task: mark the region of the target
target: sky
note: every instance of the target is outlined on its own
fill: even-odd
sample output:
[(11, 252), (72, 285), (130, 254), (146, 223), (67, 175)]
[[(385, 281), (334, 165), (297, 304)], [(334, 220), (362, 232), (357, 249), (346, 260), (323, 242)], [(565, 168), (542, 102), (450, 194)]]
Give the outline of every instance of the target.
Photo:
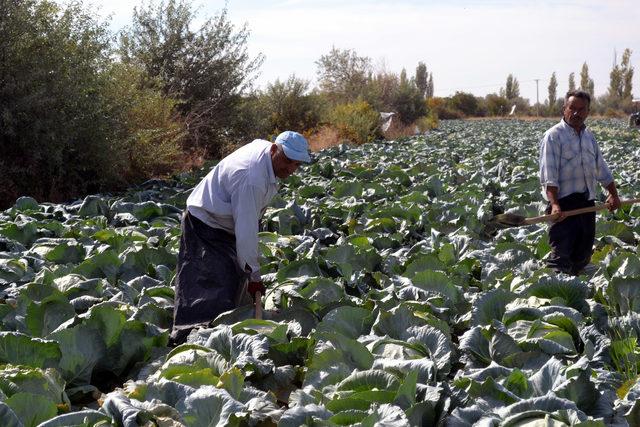
[[(558, 95), (562, 96), (568, 88), (568, 75), (574, 71), (579, 86), (582, 63), (587, 62), (597, 97), (607, 92), (609, 76), (615, 56), (619, 62), (625, 48), (632, 49), (631, 63), (635, 70), (633, 84), (635, 97), (640, 99), (640, 3), (636, 0), (502, 0), (480, 1), (460, 0), (438, 1), (397, 0), (377, 1), (351, 0), (240, 0), (212, 1), (192, 0), (193, 5), (199, 7), (199, 19), (214, 16), (227, 5), (229, 19), (239, 28), (246, 24), (251, 33), (248, 43), (250, 55), (264, 54), (265, 59), (256, 82), (260, 88), (277, 79), (286, 80), (292, 73), (316, 86), (317, 60), (333, 48), (352, 49), (360, 56), (370, 57), (374, 68), (399, 73), (404, 67), (410, 77), (421, 60), (433, 75), (435, 96), (449, 96), (460, 90), (479, 96), (498, 92), (510, 73), (519, 80), (521, 96), (535, 103), (537, 97), (542, 103), (547, 97), (550, 76), (555, 71), (558, 81)], [(136, 1), (111, 0), (107, 2), (93, 2), (92, 10), (104, 17), (110, 16), (112, 29), (116, 31), (129, 24)]]

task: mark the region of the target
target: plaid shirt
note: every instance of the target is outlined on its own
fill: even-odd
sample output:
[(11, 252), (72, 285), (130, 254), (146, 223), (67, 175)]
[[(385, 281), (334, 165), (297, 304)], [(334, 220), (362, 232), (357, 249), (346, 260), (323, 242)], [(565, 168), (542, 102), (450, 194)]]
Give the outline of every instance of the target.
[(595, 200), (597, 191), (596, 180), (606, 187), (613, 181), (613, 177), (604, 159), (592, 133), (584, 127), (579, 134), (563, 120), (545, 133), (540, 143), (540, 156), (539, 160), (540, 172), (540, 178), (543, 196), (546, 200), (546, 186), (553, 186), (558, 187), (558, 199), (572, 194), (588, 192), (589, 200)]

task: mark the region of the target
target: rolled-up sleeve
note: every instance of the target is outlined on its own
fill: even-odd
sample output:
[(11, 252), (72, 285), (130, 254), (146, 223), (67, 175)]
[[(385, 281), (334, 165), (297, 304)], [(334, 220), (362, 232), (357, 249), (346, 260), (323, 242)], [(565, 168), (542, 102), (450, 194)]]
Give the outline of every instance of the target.
[(244, 184), (237, 187), (233, 193), (231, 199), (232, 208), (235, 225), (235, 232), (238, 263), (245, 271), (250, 273), (250, 277), (252, 281), (260, 281), (261, 279), (258, 252), (258, 241), (260, 206), (260, 202), (264, 197), (264, 190), (254, 185), (248, 184)]
[(596, 155), (596, 180), (606, 187), (614, 180), (611, 172), (603, 157), (598, 145), (594, 143), (595, 147)]
[(540, 182), (543, 187), (552, 186), (559, 187), (559, 174), (560, 158), (557, 145), (550, 134), (545, 134), (540, 143), (540, 151), (539, 166)]

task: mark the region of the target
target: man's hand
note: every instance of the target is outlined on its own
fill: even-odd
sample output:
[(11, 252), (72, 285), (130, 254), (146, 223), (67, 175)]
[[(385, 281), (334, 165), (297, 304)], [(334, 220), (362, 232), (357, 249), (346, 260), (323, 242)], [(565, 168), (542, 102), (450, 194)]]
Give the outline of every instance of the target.
[(554, 186), (547, 186), (546, 189), (547, 200), (549, 201), (551, 209), (550, 214), (556, 216), (552, 222), (558, 222), (562, 221), (565, 217), (558, 201), (558, 187)]
[(609, 195), (606, 202), (608, 206), (609, 211), (612, 212), (618, 209), (621, 205), (620, 199), (619, 198), (617, 194), (609, 194)]
[(266, 290), (266, 289), (263, 284), (262, 281), (250, 281), (248, 284), (247, 292), (250, 294), (254, 302), (256, 301), (256, 292), (260, 292), (263, 296)]
[(559, 204), (557, 203), (551, 203), (551, 210), (550, 214), (553, 215), (557, 215), (553, 222), (558, 222), (562, 221), (565, 217)]
[(608, 206), (609, 211), (612, 212), (620, 207), (621, 203), (618, 194), (615, 182), (611, 182), (606, 188), (609, 195), (606, 202)]

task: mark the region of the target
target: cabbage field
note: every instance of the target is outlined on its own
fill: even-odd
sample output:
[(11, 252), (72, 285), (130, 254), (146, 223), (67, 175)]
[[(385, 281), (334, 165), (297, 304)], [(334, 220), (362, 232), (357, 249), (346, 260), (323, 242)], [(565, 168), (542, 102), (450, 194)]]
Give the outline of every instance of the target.
[[(534, 217), (544, 208), (537, 179), (538, 139), (554, 121), (442, 121), (439, 129), (413, 138), (354, 146), (342, 145), (314, 154), (314, 161), (287, 180), (264, 216), (260, 247), (266, 291), (264, 319), (256, 320), (250, 305), (220, 315), (209, 327), (192, 332), (186, 345), (167, 347), (174, 295), (172, 284), (179, 241), (179, 219), (190, 190), (208, 170), (149, 182), (124, 194), (91, 196), (69, 204), (39, 203), (25, 196), (0, 215), (0, 426), (436, 426), (640, 426), (640, 206), (598, 215), (595, 255), (585, 275), (575, 278), (544, 269), (543, 257), (549, 252), (545, 225), (505, 228), (491, 220), (504, 211)], [(619, 120), (590, 120), (591, 127), (614, 174), (623, 198), (640, 196), (640, 133)]]

